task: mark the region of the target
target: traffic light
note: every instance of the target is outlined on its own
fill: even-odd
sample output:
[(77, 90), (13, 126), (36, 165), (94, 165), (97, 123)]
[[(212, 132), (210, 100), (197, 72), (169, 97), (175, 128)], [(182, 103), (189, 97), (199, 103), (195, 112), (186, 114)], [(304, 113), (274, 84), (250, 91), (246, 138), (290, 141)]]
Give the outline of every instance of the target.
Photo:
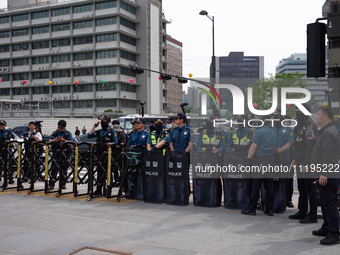
[(188, 82), (188, 80), (183, 78), (179, 78), (178, 81), (178, 82), (183, 84)]
[(144, 73), (144, 70), (142, 68), (136, 67), (131, 67), (131, 69), (130, 69), (132, 73), (140, 74)]
[(172, 76), (171, 78), (171, 75), (165, 74), (161, 74), (160, 76), (162, 80), (171, 80)]

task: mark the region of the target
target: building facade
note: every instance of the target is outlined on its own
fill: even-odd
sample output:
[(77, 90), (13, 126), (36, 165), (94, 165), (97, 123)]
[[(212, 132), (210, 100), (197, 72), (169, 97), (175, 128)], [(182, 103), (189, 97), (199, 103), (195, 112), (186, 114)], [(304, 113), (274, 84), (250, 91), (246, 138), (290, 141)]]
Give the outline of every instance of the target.
[[(182, 47), (183, 47), (182, 43), (178, 41), (171, 37), (167, 37), (167, 73), (171, 75), (182, 76)], [(181, 110), (180, 104), (182, 103), (182, 84), (177, 81), (179, 80), (173, 77), (171, 80), (166, 81), (167, 97), (167, 106), (168, 112), (180, 112)]]
[(128, 114), (137, 112), (139, 101), (144, 100), (148, 102), (145, 108), (147, 114), (162, 114), (166, 109), (166, 92), (156, 74), (148, 72), (138, 75), (131, 72), (130, 65), (134, 65), (162, 72), (166, 70), (166, 64), (164, 50), (166, 50), (166, 26), (167, 22), (162, 11), (162, 2), (157, 0), (75, 0), (71, 1), (53, 0), (48, 1), (8, 0), (8, 9), (0, 11), (0, 75), (2, 79), (0, 91), (0, 98), (7, 100), (20, 100), (21, 104), (3, 105), (2, 111), (4, 117), (95, 117), (107, 110), (121, 112)]
[[(276, 74), (287, 73), (291, 73), (299, 71), (300, 73), (307, 74), (307, 53), (295, 53), (286, 58), (279, 61), (279, 65), (276, 66)], [(308, 89), (311, 93), (315, 95), (315, 99), (317, 102), (314, 111), (321, 107), (323, 103), (327, 103), (327, 99), (325, 97), (325, 93), (324, 91), (328, 89), (327, 79), (319, 79), (303, 77), (302, 80), (312, 85)], [(328, 75), (328, 47), (326, 47), (326, 63), (325, 68), (326, 78)]]

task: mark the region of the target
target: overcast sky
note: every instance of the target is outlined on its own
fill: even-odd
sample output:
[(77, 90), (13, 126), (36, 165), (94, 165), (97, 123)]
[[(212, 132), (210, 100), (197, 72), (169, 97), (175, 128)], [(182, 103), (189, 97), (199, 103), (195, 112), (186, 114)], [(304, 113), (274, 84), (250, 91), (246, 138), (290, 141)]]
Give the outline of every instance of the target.
[[(209, 73), (209, 68), (212, 52), (212, 23), (207, 17), (199, 15), (200, 10), (205, 10), (215, 17), (215, 56), (227, 56), (230, 51), (244, 51), (246, 56), (264, 56), (265, 70), (265, 77), (269, 73), (275, 73), (275, 67), (282, 58), (286, 58), (293, 53), (301, 53), (306, 52), (306, 27), (308, 23), (313, 23), (318, 18), (322, 16), (322, 6), (325, 0), (287, 0), (283, 1), (273, 0), (240, 0), (236, 1), (224, 0), (163, 0), (163, 10), (167, 20), (172, 21), (167, 27), (167, 33), (183, 43), (183, 76), (187, 76), (189, 72), (193, 74), (193, 78), (208, 77)], [(0, 0), (0, 8), (7, 7), (7, 0)]]

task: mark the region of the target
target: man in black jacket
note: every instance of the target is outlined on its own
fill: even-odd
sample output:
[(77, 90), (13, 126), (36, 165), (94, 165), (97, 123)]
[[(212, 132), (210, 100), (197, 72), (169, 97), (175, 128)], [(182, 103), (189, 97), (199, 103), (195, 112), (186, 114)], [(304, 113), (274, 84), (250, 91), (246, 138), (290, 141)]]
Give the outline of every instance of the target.
[(335, 168), (338, 164), (340, 153), (340, 140), (339, 135), (333, 121), (334, 114), (332, 108), (328, 106), (326, 106), (319, 109), (316, 119), (316, 123), (320, 128), (315, 146), (312, 155), (311, 168), (317, 168), (317, 166), (322, 166), (322, 174), (319, 178), (319, 191), (322, 213), (324, 221), (321, 229), (312, 231), (313, 235), (322, 236), (327, 236), (319, 242), (325, 246), (326, 245), (339, 243), (339, 214), (337, 206), (337, 193), (340, 182), (339, 175), (338, 173), (333, 173)]
[[(298, 185), (299, 194), (298, 207), (299, 211), (295, 214), (288, 217), (291, 219), (299, 219), (301, 223), (317, 223), (317, 191), (312, 179), (306, 177), (308, 166), (311, 162), (311, 157), (312, 153), (318, 133), (318, 129), (316, 125), (312, 119), (304, 114), (301, 110), (297, 108), (296, 111), (296, 119), (298, 124), (294, 129), (294, 134), (292, 157), (292, 166), (296, 166), (297, 179)], [(313, 139), (307, 139), (307, 130), (312, 129), (314, 133)], [(304, 102), (303, 106), (310, 112), (311, 108)], [(310, 209), (309, 213), (307, 215), (308, 209), (308, 201)]]

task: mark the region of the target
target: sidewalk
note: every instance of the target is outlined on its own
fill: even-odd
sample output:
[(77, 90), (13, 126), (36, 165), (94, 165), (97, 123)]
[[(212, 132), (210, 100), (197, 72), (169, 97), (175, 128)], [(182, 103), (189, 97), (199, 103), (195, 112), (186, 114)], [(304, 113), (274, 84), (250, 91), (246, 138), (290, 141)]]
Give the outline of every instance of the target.
[[(15, 191), (7, 192), (0, 194), (0, 255), (15, 254), (68, 254), (74, 251), (77, 255), (98, 255), (117, 254), (108, 251), (118, 251), (133, 254), (205, 254), (262, 254), (339, 254), (340, 245), (329, 246), (323, 246), (318, 243), (322, 238), (311, 235), (312, 230), (320, 228), (322, 220), (317, 224), (303, 225), (295, 221), (288, 219), (288, 215), (296, 212), (297, 208), (289, 209), (283, 214), (276, 214), (272, 217), (264, 215), (260, 210), (257, 216), (249, 216), (241, 215), (239, 210), (228, 210), (223, 207), (215, 208), (209, 208), (195, 207), (192, 203), (187, 206), (172, 206), (164, 204), (148, 204), (141, 201), (126, 200), (122, 203), (117, 203), (116, 199), (94, 199), (90, 202), (86, 201), (86, 197), (75, 199), (54, 198), (53, 194), (46, 196), (42, 194), (26, 195), (20, 195)], [(75, 251), (84, 246), (100, 248), (107, 251), (85, 249), (81, 251)], [(294, 193), (294, 203), (297, 207), (297, 193)]]

